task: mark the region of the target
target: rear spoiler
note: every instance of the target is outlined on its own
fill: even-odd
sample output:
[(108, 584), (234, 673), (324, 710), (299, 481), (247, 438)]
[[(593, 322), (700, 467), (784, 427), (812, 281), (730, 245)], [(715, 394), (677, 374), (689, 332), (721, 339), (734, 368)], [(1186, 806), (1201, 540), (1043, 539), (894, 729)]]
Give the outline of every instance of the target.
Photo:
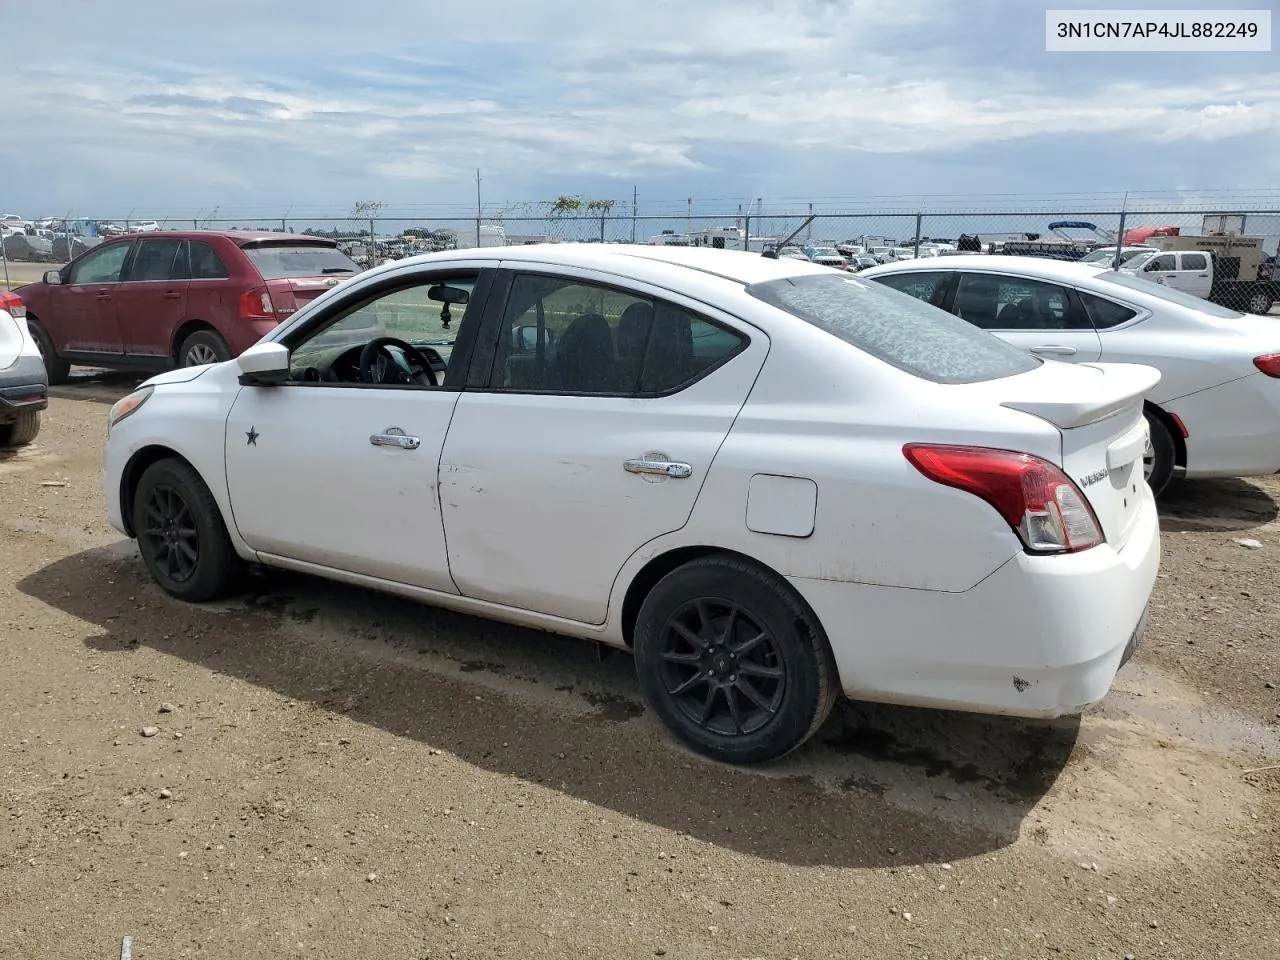
[(1062, 429), (1071, 429), (1106, 419), (1133, 405), (1136, 400), (1140, 400), (1160, 382), (1161, 372), (1150, 366), (1126, 363), (1085, 363), (1076, 365), (1095, 369), (1105, 374), (1089, 396), (1076, 396), (1060, 400), (1046, 399), (1010, 400), (1002, 402), (1002, 406), (1039, 417)]

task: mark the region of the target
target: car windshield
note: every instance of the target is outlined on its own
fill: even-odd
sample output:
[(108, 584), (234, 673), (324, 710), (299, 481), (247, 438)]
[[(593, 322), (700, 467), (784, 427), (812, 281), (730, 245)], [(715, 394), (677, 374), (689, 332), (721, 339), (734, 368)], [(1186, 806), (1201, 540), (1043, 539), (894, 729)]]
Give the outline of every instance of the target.
[(242, 249), (265, 280), (350, 274), (359, 273), (359, 268), (352, 259), (335, 247), (319, 244), (273, 244), (249, 246)]
[[(1115, 256), (1115, 248), (1107, 249), (1094, 250), (1079, 262), (1085, 263), (1105, 265), (1113, 263)], [(1136, 257), (1153, 252), (1139, 249), (1121, 250), (1119, 263), (1124, 264)]]
[(1146, 294), (1220, 319), (1238, 319), (1244, 316), (1242, 312), (1235, 311), (1171, 287), (1147, 280), (1125, 270), (1109, 271), (1097, 274), (1098, 279)]
[(749, 285), (745, 290), (754, 297), (810, 323), (873, 356), (918, 377), (938, 383), (971, 383), (1021, 374), (1039, 366), (1041, 361), (955, 316), (887, 286), (835, 273), (830, 276), (807, 275)]
[(1122, 266), (1129, 271), (1138, 271), (1161, 252), (1157, 250), (1150, 250), (1138, 253), (1131, 257), (1122, 261)]

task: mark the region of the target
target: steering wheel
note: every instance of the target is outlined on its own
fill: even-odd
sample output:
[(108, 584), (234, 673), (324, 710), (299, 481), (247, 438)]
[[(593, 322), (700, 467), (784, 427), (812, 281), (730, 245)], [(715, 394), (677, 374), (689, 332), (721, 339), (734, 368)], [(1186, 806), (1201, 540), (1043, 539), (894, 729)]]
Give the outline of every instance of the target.
[[(384, 336), (372, 339), (362, 348), (359, 358), (359, 377), (361, 382), (386, 384), (403, 383), (422, 383), (421, 377), (425, 377), (430, 385), (439, 386), (436, 376), (426, 356), (417, 347), (397, 338)], [(398, 348), (404, 357), (404, 362), (399, 361), (387, 348), (391, 346)], [(384, 361), (376, 376), (374, 371), (375, 357)], [(410, 365), (417, 365), (419, 372), (413, 371)]]

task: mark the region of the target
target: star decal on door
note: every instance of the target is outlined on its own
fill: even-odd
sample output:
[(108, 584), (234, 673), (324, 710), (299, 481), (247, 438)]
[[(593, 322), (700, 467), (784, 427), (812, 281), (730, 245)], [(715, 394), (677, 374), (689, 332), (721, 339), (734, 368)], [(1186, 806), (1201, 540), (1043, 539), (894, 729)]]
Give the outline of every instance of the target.
[(247, 441), (247, 445), (251, 445), (256, 446), (256, 442), (259, 436), (259, 434), (254, 426), (251, 425), (250, 430), (246, 433)]

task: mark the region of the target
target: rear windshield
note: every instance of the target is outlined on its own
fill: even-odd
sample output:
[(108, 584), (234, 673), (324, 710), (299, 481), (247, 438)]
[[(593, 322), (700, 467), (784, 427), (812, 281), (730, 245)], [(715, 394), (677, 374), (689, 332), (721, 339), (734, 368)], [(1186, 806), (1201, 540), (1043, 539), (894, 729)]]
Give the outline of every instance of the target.
[(243, 248), (245, 254), (266, 280), (289, 278), (345, 275), (359, 272), (359, 268), (352, 259), (336, 248), (317, 244), (274, 244), (261, 246), (251, 246)]
[(1097, 279), (1168, 301), (1221, 319), (1239, 319), (1245, 315), (1242, 313), (1165, 285), (1155, 283), (1125, 270), (1104, 272), (1097, 275)]
[(759, 299), (781, 309), (910, 374), (938, 383), (970, 383), (1017, 375), (1036, 368), (1042, 362), (956, 316), (881, 284), (836, 274), (829, 276), (807, 275), (749, 285), (745, 291)]

